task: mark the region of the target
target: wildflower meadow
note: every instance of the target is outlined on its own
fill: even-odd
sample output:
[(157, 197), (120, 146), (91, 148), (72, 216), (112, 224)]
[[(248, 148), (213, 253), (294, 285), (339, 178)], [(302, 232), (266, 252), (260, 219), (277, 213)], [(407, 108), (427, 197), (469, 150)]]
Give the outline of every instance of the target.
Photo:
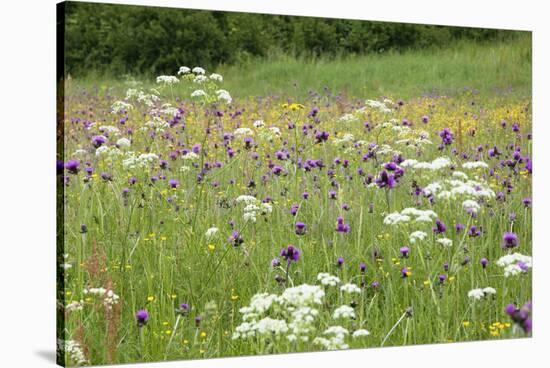
[(74, 366), (366, 348), (529, 337), (532, 330), (531, 258), (532, 149), (530, 96), (499, 91), (480, 93), (469, 87), (452, 94), (430, 93), (401, 97), (398, 90), (386, 95), (343, 94), (328, 86), (299, 95), (243, 95), (225, 85), (225, 78), (238, 78), (205, 67), (175, 65), (170, 74), (100, 87), (65, 79), (64, 109), (60, 131), (62, 150), (57, 163), (59, 219), (58, 236), (58, 352), (61, 363)]

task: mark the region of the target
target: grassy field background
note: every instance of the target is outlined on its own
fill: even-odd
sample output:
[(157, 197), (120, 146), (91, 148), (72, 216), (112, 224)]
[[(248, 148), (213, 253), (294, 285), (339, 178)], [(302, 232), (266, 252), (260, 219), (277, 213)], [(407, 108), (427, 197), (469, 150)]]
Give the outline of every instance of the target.
[[(440, 95), (454, 95), (462, 93), (465, 89), (483, 94), (500, 94), (504, 92), (525, 97), (531, 94), (531, 37), (524, 36), (502, 43), (481, 44), (468, 41), (462, 42), (445, 49), (435, 48), (399, 53), (386, 53), (340, 58), (319, 58), (315, 59), (295, 58), (283, 55), (273, 55), (264, 59), (251, 59), (247, 62), (237, 65), (222, 65), (216, 70), (224, 76), (224, 86), (236, 98), (272, 95), (283, 97), (305, 98), (311, 91), (322, 92), (326, 86), (333, 94), (342, 93), (349, 97), (372, 98), (383, 96), (393, 96), (405, 99), (429, 94)], [(90, 73), (88, 77), (76, 80), (78, 86), (86, 87), (113, 88), (117, 90), (126, 90), (131, 79), (146, 88), (155, 86), (154, 79), (136, 76), (101, 76)], [(178, 69), (176, 65), (173, 71), (166, 71), (166, 74), (175, 74)]]

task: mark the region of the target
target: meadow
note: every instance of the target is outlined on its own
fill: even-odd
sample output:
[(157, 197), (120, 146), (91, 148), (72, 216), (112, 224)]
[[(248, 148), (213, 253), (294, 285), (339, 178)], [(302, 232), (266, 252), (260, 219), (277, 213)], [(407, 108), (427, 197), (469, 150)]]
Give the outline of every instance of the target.
[(461, 45), (438, 52), (425, 51), (330, 60), (303, 60), (280, 57), (207, 71), (199, 67), (175, 67), (173, 73), (148, 80), (143, 77), (110, 80), (98, 77), (65, 81), (62, 157), (57, 162), (59, 204), (63, 207), (58, 256), (60, 360), (68, 366), (219, 357), (529, 337), (532, 329), (531, 278), (531, 182), (532, 168), (530, 40), (493, 45)]

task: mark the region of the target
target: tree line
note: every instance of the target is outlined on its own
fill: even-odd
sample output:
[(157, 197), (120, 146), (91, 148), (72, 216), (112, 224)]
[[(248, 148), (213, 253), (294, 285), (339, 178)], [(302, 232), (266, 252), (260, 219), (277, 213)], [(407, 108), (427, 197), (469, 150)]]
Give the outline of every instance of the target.
[(480, 41), (498, 41), (514, 37), (520, 32), (503, 30), (337, 19), (198, 10), (90, 3), (66, 2), (65, 7), (65, 72), (74, 76), (84, 76), (91, 73), (114, 75), (135, 74), (156, 75), (173, 73), (181, 65), (194, 66), (199, 65), (211, 69), (220, 64), (234, 64), (246, 62), (258, 57), (267, 57), (279, 54), (287, 54), (299, 57), (331, 57), (446, 46), (461, 39)]

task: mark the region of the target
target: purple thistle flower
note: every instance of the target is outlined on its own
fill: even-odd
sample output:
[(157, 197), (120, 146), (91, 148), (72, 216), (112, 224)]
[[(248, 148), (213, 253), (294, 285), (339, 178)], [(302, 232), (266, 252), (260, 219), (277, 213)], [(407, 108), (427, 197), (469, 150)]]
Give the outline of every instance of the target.
[(339, 268), (343, 266), (344, 262), (344, 258), (342, 257), (338, 257), (337, 260), (336, 264)]
[(309, 193), (307, 192), (303, 192), (302, 194), (302, 198), (306, 200), (309, 198)]
[(229, 242), (233, 244), (233, 246), (237, 247), (237, 246), (241, 245), (244, 241), (242, 237), (238, 231), (234, 230), (230, 236), (229, 235), (228, 242)]
[(330, 192), (329, 190), (329, 198), (332, 199), (336, 199), (337, 197), (337, 195), (336, 191), (331, 190)]
[(442, 274), (441, 273), (438, 277), (440, 284), (443, 284), (447, 277), (446, 275)]
[(279, 258), (273, 258), (271, 262), (271, 266), (274, 268), (276, 268), (280, 266), (280, 262)]
[(315, 135), (316, 144), (317, 143), (321, 143), (328, 140), (329, 136), (329, 133), (325, 132), (317, 132)]
[(488, 262), (487, 258), (482, 258), (480, 261), (480, 263), (483, 269), (485, 269), (487, 267), (488, 263)]
[(169, 185), (170, 187), (175, 189), (176, 188), (179, 186), (179, 181), (174, 179), (170, 179), (169, 181)]
[(186, 315), (189, 311), (189, 305), (186, 303), (181, 303), (176, 311), (176, 313), (177, 313), (181, 315)]
[(359, 267), (360, 268), (360, 272), (363, 274), (365, 273), (367, 268), (366, 264), (362, 262)]
[(295, 227), (295, 233), (298, 235), (304, 235), (306, 232), (306, 228), (307, 230), (306, 224), (302, 222), (296, 222)]
[(505, 249), (510, 249), (518, 246), (519, 242), (518, 235), (512, 232), (506, 232), (503, 234), (502, 241), (502, 248)]
[(444, 128), (443, 130), (439, 132), (439, 136), (441, 137), (442, 141), (442, 145), (448, 145), (452, 144), (454, 137), (454, 136), (450, 129), (448, 128)]
[(135, 316), (138, 327), (142, 327), (147, 324), (147, 323), (149, 319), (149, 313), (145, 310), (138, 310)]
[(458, 222), (455, 226), (455, 229), (457, 233), (459, 233), (466, 228), (465, 227), (463, 224), (459, 223)]
[(203, 319), (201, 316), (196, 316), (194, 320), (195, 322), (195, 326), (198, 327), (199, 327)]
[(406, 246), (400, 248), (400, 252), (402, 256), (402, 257), (407, 258), (408, 258), (409, 252), (409, 248)]
[(111, 174), (104, 172), (103, 171), (100, 175), (101, 178), (105, 181), (111, 181), (112, 179), (112, 178)]
[(447, 262), (446, 261), (443, 265), (443, 269), (447, 272), (449, 269), (449, 263)]
[(287, 263), (296, 262), (298, 261), (300, 257), (300, 250), (292, 245), (288, 245), (287, 247), (282, 249), (279, 255), (285, 259), (286, 259)]
[(477, 226), (473, 225), (472, 225), (469, 230), (468, 233), (469, 237), (477, 237), (481, 235), (481, 231)]
[(446, 225), (439, 219), (437, 219), (435, 225), (432, 229), (435, 235), (436, 234), (441, 234), (445, 232), (446, 230)]
[(371, 283), (371, 287), (375, 289), (376, 289), (380, 286), (380, 282), (376, 281), (374, 281)]
[(345, 233), (349, 233), (351, 229), (349, 224), (345, 224), (344, 221), (343, 217), (339, 216), (338, 215), (337, 222), (336, 231), (338, 232)]
[(422, 121), (425, 125), (426, 124), (429, 122), (429, 117), (427, 115), (423, 115), (425, 116), (422, 116)]
[(74, 159), (67, 161), (67, 163), (65, 165), (66, 170), (73, 174), (77, 174), (79, 169), (80, 161), (76, 159)]
[(272, 169), (272, 173), (277, 176), (284, 175), (285, 173), (285, 172), (284, 168), (278, 165), (275, 165)]
[(98, 148), (107, 142), (107, 138), (105, 136), (101, 135), (95, 135), (97, 136), (93, 136), (91, 140), (92, 144), (95, 148)]
[(382, 170), (379, 174), (378, 178), (375, 181), (375, 182), (379, 188), (384, 188), (391, 189), (395, 187), (395, 176), (392, 174), (388, 174), (387, 170)]
[(522, 201), (522, 202), (525, 207), (529, 207), (530, 206), (532, 202), (530, 198), (524, 198)]
[(400, 272), (401, 272), (402, 278), (406, 278), (410, 276), (411, 272), (410, 271), (407, 267), (403, 267)]

